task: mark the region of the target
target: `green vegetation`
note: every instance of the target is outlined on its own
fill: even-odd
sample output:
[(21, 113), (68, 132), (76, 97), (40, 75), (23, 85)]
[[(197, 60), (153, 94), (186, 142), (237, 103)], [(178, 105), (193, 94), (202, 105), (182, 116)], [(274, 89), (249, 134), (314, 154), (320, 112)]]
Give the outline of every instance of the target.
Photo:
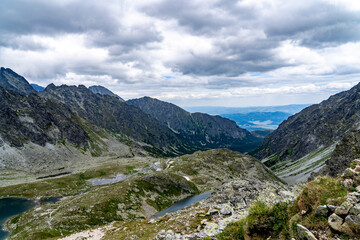
[(311, 213), (320, 205), (328, 203), (330, 204), (337, 205), (345, 201), (345, 199), (347, 192), (346, 188), (341, 185), (339, 181), (330, 177), (320, 177), (308, 183), (303, 189), (301, 193), (297, 198), (294, 206), (297, 211), (305, 211)]
[(217, 234), (217, 239), (222, 240), (243, 240), (245, 239), (245, 235), (246, 221), (245, 219), (240, 220), (240, 221), (228, 224), (224, 231), (218, 235)]

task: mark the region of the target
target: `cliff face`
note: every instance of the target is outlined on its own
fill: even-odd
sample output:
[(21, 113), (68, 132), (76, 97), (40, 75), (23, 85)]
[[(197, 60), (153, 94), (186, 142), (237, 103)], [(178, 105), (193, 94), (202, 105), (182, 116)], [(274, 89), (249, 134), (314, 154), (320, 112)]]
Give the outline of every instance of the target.
[(79, 147), (87, 145), (88, 138), (85, 130), (76, 122), (77, 116), (71, 112), (71, 110), (62, 103), (52, 100), (45, 100), (34, 94), (26, 95), (19, 94), (12, 91), (8, 91), (0, 87), (0, 100), (1, 104), (0, 109), (0, 129), (2, 138), (12, 146), (19, 147), (23, 146), (23, 144), (29, 141), (43, 146), (47, 143), (55, 144), (58, 141), (67, 141)]
[(360, 86), (359, 84), (351, 89), (332, 96), (328, 99), (318, 104), (313, 105), (306, 108), (297, 114), (292, 116), (281, 124), (276, 130), (266, 137), (263, 143), (253, 154), (257, 157), (261, 159), (271, 156), (276, 156), (272, 161), (268, 161), (266, 165), (271, 166), (279, 162), (290, 159), (296, 160), (321, 147), (327, 147), (342, 139), (351, 129), (356, 129), (359, 124), (360, 104)]
[(227, 148), (243, 152), (246, 152), (256, 147), (261, 141), (261, 139), (253, 135), (248, 131), (239, 127), (234, 121), (218, 116), (213, 116), (201, 113), (190, 113), (173, 104), (148, 97), (130, 100), (126, 103), (137, 107), (157, 120), (164, 125), (179, 133), (182, 137), (200, 149), (219, 148)]
[(321, 175), (329, 175), (333, 177), (336, 177), (344, 171), (349, 166), (353, 159), (360, 158), (360, 130), (353, 130), (347, 134), (338, 144), (335, 149), (330, 159), (326, 160), (326, 165), (320, 172)]

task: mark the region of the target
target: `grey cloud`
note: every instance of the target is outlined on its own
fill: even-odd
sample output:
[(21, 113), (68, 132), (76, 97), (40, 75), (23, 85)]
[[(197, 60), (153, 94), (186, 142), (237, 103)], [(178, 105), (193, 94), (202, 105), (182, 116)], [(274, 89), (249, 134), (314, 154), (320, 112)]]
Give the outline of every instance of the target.
[(330, 45), (337, 45), (348, 42), (360, 40), (360, 36), (359, 32), (360, 26), (360, 15), (356, 12), (352, 12), (342, 7), (323, 2), (319, 3), (315, 2), (311, 4), (305, 4), (300, 8), (294, 7), (292, 8), (280, 9), (278, 13), (275, 12), (265, 19), (264, 24), (264, 30), (268, 37), (273, 37), (281, 39), (287, 39), (298, 40), (303, 45), (309, 47), (327, 47)]
[[(106, 48), (111, 48), (109, 53), (115, 55), (132, 49), (151, 42), (161, 41), (162, 39), (159, 32), (150, 24), (142, 26), (130, 28), (122, 25), (118, 18), (120, 16), (107, 7), (106, 3), (91, 1), (76, 1), (65, 4), (60, 4), (50, 1), (32, 1), (20, 0), (16, 1), (10, 0), (1, 0), (2, 10), (0, 14), (0, 34), (1, 38), (15, 38), (20, 35), (35, 35), (52, 36), (61, 35), (67, 33), (73, 33), (86, 34), (88, 37), (88, 45)], [(14, 44), (9, 41), (1, 41), (1, 45), (21, 49), (25, 43)]]
[(13, 34), (20, 34), (24, 35), (31, 34), (49, 35), (51, 34), (56, 35), (66, 33), (80, 33), (92, 30), (101, 30), (109, 33), (116, 29), (116, 22), (106, 8), (102, 8), (94, 4), (90, 1), (78, 1), (61, 5), (51, 1), (42, 2), (38, 1), (33, 1), (19, 0), (15, 1), (11, 0), (1, 0), (2, 10), (0, 16), (0, 33)]

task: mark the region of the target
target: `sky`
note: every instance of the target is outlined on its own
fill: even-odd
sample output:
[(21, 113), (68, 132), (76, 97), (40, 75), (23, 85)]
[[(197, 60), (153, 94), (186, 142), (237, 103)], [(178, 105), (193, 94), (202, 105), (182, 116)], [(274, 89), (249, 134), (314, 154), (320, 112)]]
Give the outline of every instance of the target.
[(360, 1), (356, 0), (184, 0), (85, 0), (0, 0), (0, 66), (10, 68), (31, 82), (44, 86), (53, 83), (57, 85), (103, 85), (125, 99), (149, 96), (184, 106), (226, 106), (231, 107), (281, 105), (300, 103), (317, 103), (333, 94), (350, 88), (360, 81)]

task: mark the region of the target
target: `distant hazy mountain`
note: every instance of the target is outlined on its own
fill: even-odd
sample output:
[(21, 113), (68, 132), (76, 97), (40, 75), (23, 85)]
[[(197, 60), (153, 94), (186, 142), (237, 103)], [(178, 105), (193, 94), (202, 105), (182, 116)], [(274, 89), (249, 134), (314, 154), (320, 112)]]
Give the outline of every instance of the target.
[(291, 115), (296, 113), (309, 106), (311, 104), (290, 104), (292, 105), (274, 106), (252, 107), (226, 107), (208, 106), (186, 107), (184, 107), (184, 109), (190, 112), (200, 112), (207, 113), (213, 115), (218, 115), (229, 114), (240, 113), (261, 112), (283, 112), (291, 114)]
[(33, 83), (29, 84), (32, 86), (35, 91), (40, 92), (44, 90), (46, 88)]
[(291, 114), (283, 112), (251, 112), (249, 113), (243, 113), (225, 114), (221, 114), (221, 116), (228, 118), (234, 121), (242, 128), (250, 130), (262, 130), (266, 129), (275, 130), (281, 122), (282, 122), (288, 118)]
[(0, 87), (2, 87), (5, 89), (15, 91), (19, 93), (27, 95), (28, 94), (33, 93), (37, 93), (25, 78), (19, 75), (10, 69), (1, 67), (0, 70)]
[(98, 85), (96, 86), (90, 86), (89, 88), (93, 93), (97, 93), (103, 95), (107, 95), (115, 97), (122, 101), (125, 101), (122, 98), (108, 89), (102, 86)]
[(253, 135), (248, 131), (239, 127), (235, 122), (220, 116), (213, 116), (201, 113), (190, 113), (179, 107), (173, 104), (148, 97), (142, 97), (144, 98), (135, 99), (127, 101), (128, 104), (135, 106), (156, 119), (165, 126), (166, 126), (178, 133), (193, 144), (203, 149), (225, 147), (234, 150), (245, 152), (250, 150), (260, 143), (261, 139)]

